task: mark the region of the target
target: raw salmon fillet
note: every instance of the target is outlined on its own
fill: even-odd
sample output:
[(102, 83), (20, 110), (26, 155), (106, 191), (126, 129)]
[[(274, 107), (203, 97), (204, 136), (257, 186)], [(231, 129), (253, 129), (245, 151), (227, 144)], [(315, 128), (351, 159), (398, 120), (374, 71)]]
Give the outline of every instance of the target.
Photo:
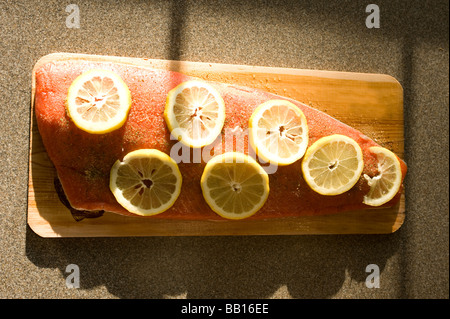
[[(111, 167), (117, 159), (122, 160), (127, 153), (141, 148), (154, 148), (169, 154), (177, 141), (171, 139), (163, 115), (168, 92), (177, 85), (193, 78), (181, 73), (113, 62), (91, 61), (79, 59), (46, 61), (34, 69), (35, 83), (34, 109), (39, 131), (49, 157), (54, 165), (66, 197), (72, 207), (79, 210), (96, 211), (101, 210), (126, 215), (135, 216), (124, 209), (116, 200), (109, 188), (109, 176)], [(294, 100), (255, 89), (215, 82), (209, 82), (223, 97), (226, 108), (226, 118), (223, 131), (234, 129), (247, 130), (250, 116), (258, 105), (271, 99), (286, 99), (298, 106), (306, 116), (309, 129), (309, 146), (321, 137), (336, 134), (341, 134), (351, 137), (361, 146), (365, 163), (364, 170), (358, 183), (349, 191), (337, 196), (323, 196), (311, 190), (304, 180), (301, 171), (301, 160), (287, 166), (278, 167), (275, 173), (269, 175), (270, 183), (270, 194), (264, 206), (249, 219), (264, 219), (297, 216), (330, 214), (367, 208), (362, 202), (369, 189), (363, 175), (375, 176), (377, 171), (377, 161), (375, 156), (369, 152), (369, 147), (379, 145), (362, 133), (320, 111)], [(87, 133), (76, 127), (66, 112), (65, 101), (69, 87), (76, 77), (91, 69), (106, 69), (117, 73), (129, 87), (132, 97), (132, 104), (127, 121), (119, 130), (100, 135)], [(218, 220), (223, 219), (212, 211), (203, 198), (199, 182), (206, 162), (192, 163), (194, 155), (190, 149), (191, 163), (178, 163), (183, 179), (181, 193), (174, 205), (168, 210), (158, 215), (144, 218), (151, 218), (203, 220)], [(215, 156), (237, 146), (229, 142), (222, 133), (222, 148), (216, 149)], [(393, 206), (400, 200), (401, 189), (394, 198), (383, 206)], [(400, 159), (404, 179), (407, 165)], [(249, 152), (246, 138), (244, 144), (244, 154)]]

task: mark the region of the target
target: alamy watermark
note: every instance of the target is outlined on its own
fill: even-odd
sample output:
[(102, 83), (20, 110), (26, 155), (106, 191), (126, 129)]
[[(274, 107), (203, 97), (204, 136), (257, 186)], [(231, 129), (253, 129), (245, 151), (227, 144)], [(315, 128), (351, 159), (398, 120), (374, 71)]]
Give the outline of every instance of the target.
[(365, 269), (366, 273), (370, 273), (366, 278), (365, 284), (367, 288), (380, 288), (380, 270), (378, 265), (374, 264), (368, 264)]
[(80, 286), (80, 271), (78, 265), (74, 264), (70, 264), (66, 266), (65, 272), (70, 274), (66, 277), (66, 287), (69, 288), (79, 288)]
[(70, 4), (66, 6), (65, 11), (66, 12), (70, 14), (66, 17), (65, 23), (67, 28), (80, 28), (80, 13), (79, 6), (75, 4)]
[(366, 18), (365, 23), (367, 28), (371, 29), (374, 28), (380, 28), (380, 9), (378, 5), (374, 4), (368, 4), (365, 9), (366, 13), (370, 13)]
[[(253, 148), (247, 142), (247, 148), (245, 141), (249, 141), (249, 129), (243, 129), (239, 126), (234, 128), (224, 128), (222, 133), (216, 138), (214, 142), (202, 148), (192, 148), (179, 141), (172, 146), (170, 152), (170, 157), (177, 163), (197, 163), (208, 162), (213, 157), (218, 154), (222, 154), (228, 152), (238, 152), (246, 154), (253, 159), (256, 160), (257, 156)], [(257, 159), (267, 174), (272, 174), (276, 172), (278, 165), (270, 162), (266, 162), (260, 158)], [(170, 140), (178, 140), (175, 136), (177, 132), (173, 132), (170, 136)], [(274, 139), (272, 146), (275, 150), (278, 146), (277, 143), (278, 139)], [(238, 157), (235, 161), (241, 161)], [(184, 130), (178, 128), (177, 130)]]
[[(380, 28), (380, 7), (376, 4), (370, 4), (365, 7), (365, 12), (370, 14), (366, 18), (365, 23), (366, 27), (370, 29), (375, 28)], [(70, 13), (66, 18), (65, 23), (67, 28), (80, 28), (80, 10), (78, 4), (70, 4), (65, 7), (65, 12)]]

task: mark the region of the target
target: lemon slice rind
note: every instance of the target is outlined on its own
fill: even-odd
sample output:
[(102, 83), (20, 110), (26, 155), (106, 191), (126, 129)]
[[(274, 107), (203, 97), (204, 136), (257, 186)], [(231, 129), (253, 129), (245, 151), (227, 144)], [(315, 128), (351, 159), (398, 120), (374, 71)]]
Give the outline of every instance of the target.
[[(379, 146), (374, 146), (369, 149), (371, 153), (376, 154), (378, 161), (378, 170), (379, 174), (373, 177), (369, 177), (366, 173), (364, 176), (371, 188), (369, 192), (364, 196), (363, 203), (370, 206), (380, 206), (392, 200), (398, 192), (402, 183), (402, 175), (400, 162), (395, 154), (387, 149)], [(384, 186), (388, 187), (388, 191), (382, 192), (379, 188)], [(377, 194), (381, 194), (378, 198)]]
[[(226, 219), (239, 220), (247, 218), (258, 212), (264, 206), (269, 194), (269, 177), (262, 167), (253, 159), (249, 156), (238, 152), (229, 152), (213, 157), (206, 165), (201, 178), (201, 186), (203, 195), (205, 200), (212, 210), (220, 216)], [(233, 191), (239, 189), (244, 194), (248, 194), (248, 192), (254, 192), (251, 196), (251, 206), (246, 200), (246, 204), (241, 204), (241, 207), (247, 206), (248, 209), (239, 213), (225, 210), (223, 205), (218, 204), (219, 199), (226, 201), (230, 199), (233, 195)], [(219, 179), (222, 183), (222, 187), (210, 187), (211, 178)], [(232, 169), (233, 165), (244, 165), (237, 174), (239, 177), (235, 176), (236, 181), (230, 176), (237, 171)], [(232, 166), (225, 167), (227, 163)]]
[[(312, 144), (307, 150), (302, 162), (302, 172), (305, 180), (311, 189), (322, 195), (332, 196), (341, 194), (351, 189), (359, 180), (364, 167), (363, 153), (358, 143), (346, 135), (335, 134), (321, 138)], [(323, 185), (331, 183), (331, 187), (324, 187)], [(314, 176), (311, 174), (314, 170)]]
[[(182, 176), (178, 166), (175, 161), (166, 154), (156, 149), (141, 149), (128, 153), (123, 159), (123, 161), (117, 160), (112, 167), (110, 173), (110, 188), (118, 203), (131, 213), (143, 216), (152, 216), (162, 213), (172, 207), (181, 192)], [(140, 204), (145, 201), (144, 197), (154, 196), (155, 204), (150, 204), (158, 207), (143, 208), (131, 203), (137, 195), (141, 195)], [(129, 185), (126, 189), (121, 189), (119, 178), (126, 181)], [(135, 192), (133, 198), (127, 198), (123, 195), (127, 191)], [(145, 185), (145, 181), (151, 181), (152, 186)], [(150, 165), (142, 165), (142, 161)], [(153, 192), (150, 196), (151, 190)]]
[[(251, 145), (261, 159), (265, 161), (273, 164), (282, 166), (291, 164), (303, 157), (308, 145), (308, 127), (306, 118), (302, 111), (294, 104), (286, 100), (274, 99), (263, 103), (256, 108), (252, 114), (249, 121), (249, 140)], [(271, 119), (266, 119), (269, 114), (274, 117)], [(287, 152), (289, 155), (285, 156)]]
[(119, 75), (109, 70), (93, 69), (83, 73), (74, 80), (69, 88), (66, 101), (66, 106), (69, 116), (77, 127), (87, 132), (94, 134), (102, 134), (113, 131), (121, 127), (126, 121), (131, 105), (131, 93), (126, 84)]

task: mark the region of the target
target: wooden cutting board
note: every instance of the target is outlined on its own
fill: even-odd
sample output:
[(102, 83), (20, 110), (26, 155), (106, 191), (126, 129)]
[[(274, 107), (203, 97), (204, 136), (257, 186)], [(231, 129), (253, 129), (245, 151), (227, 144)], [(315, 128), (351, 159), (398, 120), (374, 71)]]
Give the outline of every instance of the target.
[[(400, 228), (405, 218), (405, 200), (403, 192), (399, 205), (389, 208), (372, 208), (331, 215), (262, 220), (220, 221), (197, 221), (153, 219), (146, 219), (123, 216), (107, 212), (97, 218), (87, 218), (77, 221), (59, 198), (54, 185), (56, 172), (48, 157), (39, 134), (34, 113), (34, 73), (33, 71), (32, 88), (28, 198), (28, 224), (32, 230), (42, 237), (101, 237), (124, 236), (183, 236), (238, 235), (341, 234), (384, 234), (393, 232)], [(404, 152), (403, 99), (403, 89), (397, 80), (390, 76), (381, 74), (370, 74), (237, 65), (114, 57), (56, 53), (44, 57), (38, 61), (36, 65), (51, 60), (71, 58), (98, 61), (109, 61), (181, 72), (204, 79), (248, 86), (292, 98), (325, 112), (339, 120), (361, 131), (381, 145), (391, 150), (403, 159)]]

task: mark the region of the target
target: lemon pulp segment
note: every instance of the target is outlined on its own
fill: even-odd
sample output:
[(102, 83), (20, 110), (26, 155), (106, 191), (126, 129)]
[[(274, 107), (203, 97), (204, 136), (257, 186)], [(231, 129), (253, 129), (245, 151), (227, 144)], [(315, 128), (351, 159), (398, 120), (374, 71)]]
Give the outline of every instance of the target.
[(375, 146), (370, 148), (370, 152), (376, 154), (378, 162), (378, 173), (375, 177), (370, 177), (366, 174), (364, 174), (364, 178), (368, 181), (369, 186), (371, 187), (367, 195), (365, 195), (363, 202), (368, 205), (373, 206), (379, 206), (384, 204), (391, 200), (399, 191), (402, 181), (402, 175), (400, 163), (396, 155), (387, 149), (382, 147)]
[(170, 91), (167, 97), (164, 115), (167, 125), (173, 136), (185, 145), (196, 148), (211, 144), (221, 132), (225, 119), (225, 105), (223, 100), (218, 91), (208, 83), (197, 80), (191, 80), (180, 84)]
[(131, 94), (125, 82), (114, 72), (107, 70), (91, 70), (83, 73), (74, 80), (69, 88), (66, 103), (68, 113), (76, 126), (85, 131), (95, 134), (101, 134), (110, 132), (121, 127), (126, 120), (131, 106)]
[(251, 117), (249, 122), (250, 134), (250, 142), (260, 158), (267, 162), (280, 165), (288, 165), (300, 159), (305, 153), (308, 143), (308, 128), (306, 118), (301, 110), (294, 104), (285, 100), (269, 100), (256, 108)]
[(249, 217), (256, 213), (264, 204), (267, 199), (269, 192), (269, 179), (267, 174), (261, 166), (254, 160), (250, 157), (244, 154), (236, 152), (229, 152), (215, 157), (210, 160), (205, 167), (201, 180), (201, 186), (204, 198), (213, 211), (224, 218), (231, 219), (241, 219)]
[(358, 181), (363, 170), (364, 164), (362, 151), (358, 143), (349, 137), (342, 135), (337, 134), (321, 138), (311, 145), (307, 150), (302, 162), (302, 171), (306, 182), (313, 190), (323, 195), (336, 195), (341, 194), (351, 189)]
[(182, 179), (181, 174), (175, 161), (170, 158), (167, 154), (155, 149), (142, 149), (128, 153), (124, 158), (123, 161), (117, 160), (111, 169), (110, 178), (110, 188), (116, 199), (122, 206), (130, 212), (138, 215), (149, 216), (158, 214), (164, 212), (172, 206), (180, 194)]

